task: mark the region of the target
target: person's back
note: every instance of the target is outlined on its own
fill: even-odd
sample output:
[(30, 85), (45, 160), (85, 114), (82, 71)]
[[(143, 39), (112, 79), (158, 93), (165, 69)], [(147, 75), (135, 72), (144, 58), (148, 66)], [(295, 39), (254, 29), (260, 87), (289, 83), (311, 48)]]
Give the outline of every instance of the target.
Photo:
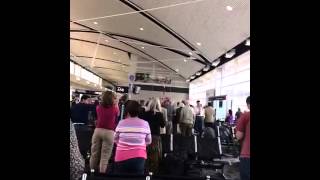
[(205, 113), (205, 120), (204, 118), (205, 123), (214, 123), (215, 117), (214, 110), (211, 106), (207, 106), (204, 111)]
[[(241, 180), (250, 180), (250, 112), (244, 112), (240, 117), (237, 124), (236, 131), (236, 136), (242, 145), (241, 144), (240, 163), (240, 172)], [(250, 97), (248, 97), (246, 101), (249, 109), (250, 109)]]
[(116, 172), (120, 174), (123, 173), (127, 173), (144, 174), (144, 165), (147, 158), (147, 153), (146, 146), (150, 144), (152, 140), (151, 137), (151, 133), (150, 128), (148, 122), (145, 121), (137, 117), (139, 113), (138, 102), (129, 100), (126, 104), (125, 110), (126, 112), (126, 118), (120, 121), (116, 128), (116, 132), (114, 138), (114, 142), (117, 144), (115, 158)]
[(118, 115), (119, 111), (118, 107), (114, 105), (110, 107), (107, 108), (102, 106), (103, 105), (98, 105), (96, 109), (97, 115), (97, 123), (96, 128), (101, 128), (105, 129), (114, 130), (116, 126), (116, 119)]
[(186, 106), (181, 109), (180, 118), (180, 123), (189, 124), (193, 124), (194, 122), (194, 114), (191, 107), (190, 106)]
[(88, 119), (89, 111), (92, 109), (90, 105), (82, 102), (77, 104), (76, 104), (72, 106), (70, 111), (71, 115), (71, 121), (74, 123), (81, 123), (88, 124)]
[(160, 127), (165, 127), (165, 121), (162, 113), (158, 112), (150, 111), (148, 111), (144, 113), (144, 120), (148, 122), (151, 130), (151, 134), (154, 135), (160, 135)]

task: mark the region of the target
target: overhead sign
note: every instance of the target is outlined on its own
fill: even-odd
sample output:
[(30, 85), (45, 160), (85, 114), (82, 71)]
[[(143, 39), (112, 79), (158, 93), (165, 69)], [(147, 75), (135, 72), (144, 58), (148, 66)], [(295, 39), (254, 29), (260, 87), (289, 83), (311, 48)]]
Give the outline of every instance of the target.
[(124, 86), (116, 86), (116, 92), (121, 93), (128, 93), (128, 87)]

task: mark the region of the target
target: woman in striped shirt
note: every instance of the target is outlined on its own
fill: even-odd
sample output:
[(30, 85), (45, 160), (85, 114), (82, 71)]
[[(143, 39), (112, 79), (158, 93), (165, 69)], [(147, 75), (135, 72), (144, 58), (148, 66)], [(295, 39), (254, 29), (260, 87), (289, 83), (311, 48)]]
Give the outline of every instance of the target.
[(115, 157), (115, 167), (117, 173), (125, 174), (129, 173), (130, 174), (144, 174), (144, 165), (147, 158), (146, 146), (150, 144), (152, 140), (150, 128), (148, 122), (137, 117), (139, 113), (139, 102), (130, 100), (125, 103), (125, 112), (126, 118), (120, 121), (116, 128), (115, 139), (114, 141), (117, 145)]

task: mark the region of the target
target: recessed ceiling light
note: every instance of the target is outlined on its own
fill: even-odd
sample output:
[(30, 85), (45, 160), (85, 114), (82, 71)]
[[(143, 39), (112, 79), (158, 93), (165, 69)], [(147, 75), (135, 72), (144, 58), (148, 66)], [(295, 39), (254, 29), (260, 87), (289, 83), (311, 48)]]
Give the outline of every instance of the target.
[(186, 58), (185, 60), (184, 58), (184, 62), (187, 62)]
[(76, 80), (79, 81), (81, 80), (80, 77), (76, 77)]
[(226, 6), (226, 8), (228, 11), (232, 11), (233, 9), (234, 8), (230, 6)]
[(121, 62), (121, 60), (118, 60), (118, 62)]
[(212, 62), (212, 66), (216, 66), (220, 63), (220, 59), (221, 58), (217, 59), (216, 60)]
[(176, 69), (177, 72), (179, 72), (179, 69)]
[(118, 53), (114, 52), (112, 53), (115, 55)]
[(195, 43), (199, 46), (203, 45), (199, 42)]
[(202, 75), (201, 74), (201, 71), (200, 71), (195, 74), (198, 76)]
[(207, 65), (207, 66), (202, 70), (206, 72), (207, 71), (211, 68)]
[(246, 46), (250, 46), (250, 39), (247, 39), (245, 43)]
[(192, 55), (192, 52), (190, 52), (187, 54)]
[(189, 77), (192, 79), (193, 79), (196, 77), (194, 76)]
[(225, 57), (228, 58), (232, 58), (235, 54), (236, 50), (235, 52), (235, 49), (233, 49), (231, 50), (225, 54)]
[(145, 29), (142, 27), (138, 28), (142, 31)]
[(110, 41), (106, 39), (105, 42), (109, 42)]
[(142, 46), (141, 48), (143, 49), (146, 48)]
[(92, 22), (96, 25), (99, 23), (97, 22)]
[(190, 82), (190, 79), (187, 79), (186, 82)]

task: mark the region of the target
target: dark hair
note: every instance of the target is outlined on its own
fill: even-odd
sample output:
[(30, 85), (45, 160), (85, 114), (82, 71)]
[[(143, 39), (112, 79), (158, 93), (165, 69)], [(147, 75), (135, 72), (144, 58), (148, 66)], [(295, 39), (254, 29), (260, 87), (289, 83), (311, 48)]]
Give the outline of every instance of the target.
[(228, 111), (231, 116), (232, 114), (232, 110), (230, 108)]
[(145, 100), (140, 100), (140, 104), (142, 107), (145, 103)]
[(128, 95), (126, 94), (124, 94), (120, 99), (120, 103), (125, 103), (128, 99)]
[(81, 97), (81, 101), (86, 100), (91, 97), (87, 96), (89, 95), (84, 95)]
[(212, 107), (213, 106), (213, 102), (208, 102), (208, 106)]
[(114, 100), (116, 97), (115, 93), (114, 93), (111, 91), (107, 91), (105, 92), (104, 92), (102, 97), (102, 101), (101, 105), (106, 108), (110, 107), (114, 104)]
[(180, 102), (177, 102), (177, 106), (181, 105), (180, 104)]
[(200, 103), (200, 100), (198, 100), (195, 102)]
[(139, 113), (140, 104), (137, 101), (133, 100), (128, 100), (125, 104), (125, 114), (127, 114), (127, 113), (132, 117), (137, 117)]
[(246, 103), (249, 104), (250, 104), (250, 96), (248, 96), (246, 100)]

